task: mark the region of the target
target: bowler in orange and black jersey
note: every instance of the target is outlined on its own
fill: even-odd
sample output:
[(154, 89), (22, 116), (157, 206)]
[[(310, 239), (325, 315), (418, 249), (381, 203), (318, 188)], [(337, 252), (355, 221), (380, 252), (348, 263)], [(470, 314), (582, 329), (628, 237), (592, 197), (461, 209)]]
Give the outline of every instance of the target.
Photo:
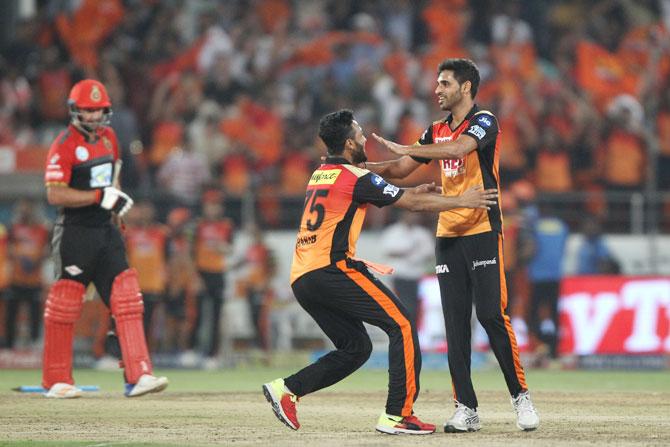
[(293, 291), (299, 303), (313, 318), (337, 348), (295, 374), (264, 385), (264, 391), (279, 419), (293, 429), (299, 428), (295, 407), (297, 398), (339, 382), (360, 367), (369, 357), (373, 346), (363, 324), (368, 323), (379, 327), (389, 335), (389, 392), (385, 410), (375, 429), (387, 433), (430, 434), (436, 426), (421, 422), (413, 413), (413, 405), (418, 395), (421, 358), (416, 331), (403, 304), (387, 287), (368, 271), (369, 263), (354, 259), (355, 247), (369, 203), (378, 207), (394, 205), (415, 210), (441, 211), (459, 207), (487, 207), (495, 203), (496, 191), (473, 188), (458, 197), (446, 197), (433, 193), (434, 186), (425, 185), (409, 190), (403, 190), (387, 182), (381, 177), (357, 166), (366, 160), (364, 145), (366, 140), (351, 111), (343, 110), (328, 115), (320, 121), (319, 135), (328, 148), (328, 159), (312, 175), (308, 184), (303, 215), (296, 243), (290, 279)]
[[(471, 353), (471, 319), (473, 300), (476, 307), (477, 318), (487, 332), (491, 347), (501, 367), (517, 416), (517, 426), (523, 430), (534, 430), (539, 424), (539, 419), (530, 399), (523, 369), (520, 362), (515, 335), (506, 311), (507, 295), (503, 256), (502, 215), (499, 205), (486, 210), (457, 209), (440, 212), (437, 226), (436, 271), (439, 282), (448, 344), (448, 359), (457, 411), (445, 424), (445, 432), (475, 431), (481, 429), (477, 410), (478, 403), (470, 375)], [(499, 130), (497, 118), (491, 112), (479, 109), (474, 100), (479, 84), (479, 71), (472, 61), (464, 59), (447, 59), (438, 66), (438, 85), (435, 91), (441, 109), (452, 112), (446, 117), (429, 125), (415, 146), (403, 146), (374, 135), (381, 144), (402, 157), (391, 161), (366, 164), (370, 169), (378, 174), (394, 178), (404, 178), (422, 163), (439, 160), (443, 194), (458, 194), (475, 185), (491, 188), (499, 188)]]

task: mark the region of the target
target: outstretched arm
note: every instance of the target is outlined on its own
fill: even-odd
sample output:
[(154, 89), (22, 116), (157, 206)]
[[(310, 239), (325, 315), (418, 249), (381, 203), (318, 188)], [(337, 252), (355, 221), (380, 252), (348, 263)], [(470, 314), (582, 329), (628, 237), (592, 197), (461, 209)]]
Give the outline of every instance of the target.
[(409, 156), (403, 156), (393, 160), (378, 162), (366, 162), (364, 167), (369, 170), (385, 178), (394, 179), (401, 179), (406, 177), (422, 164)]
[(426, 187), (423, 185), (416, 188), (406, 189), (403, 195), (393, 204), (400, 207), (408, 209), (412, 211), (428, 211), (439, 212), (457, 208), (475, 208), (490, 209), (490, 206), (497, 204), (497, 189), (489, 189), (485, 190), (480, 186), (474, 186), (459, 196), (446, 197), (432, 192), (426, 192)]
[(371, 135), (382, 145), (392, 152), (398, 155), (405, 156), (411, 160), (414, 161), (410, 156), (414, 156), (429, 159), (460, 159), (477, 148), (477, 143), (474, 138), (461, 135), (454, 141), (446, 141), (437, 143), (421, 145), (402, 145), (388, 140), (374, 133)]

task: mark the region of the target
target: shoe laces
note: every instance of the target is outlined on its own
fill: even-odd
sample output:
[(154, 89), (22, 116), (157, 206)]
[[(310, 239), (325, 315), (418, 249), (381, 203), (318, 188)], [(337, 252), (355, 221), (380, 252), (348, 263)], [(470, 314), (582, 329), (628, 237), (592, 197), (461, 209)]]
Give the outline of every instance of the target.
[(285, 395), (289, 397), (290, 402), (291, 402), (295, 405), (301, 399), (296, 395), (291, 393), (285, 392), (284, 393)]
[(531, 411), (529, 412), (535, 411), (534, 407), (531, 400), (528, 392), (524, 392), (519, 394), (514, 400), (514, 406), (517, 412), (526, 411)]
[(476, 411), (457, 401), (456, 404), (456, 412), (459, 413), (463, 413), (467, 415), (476, 414)]

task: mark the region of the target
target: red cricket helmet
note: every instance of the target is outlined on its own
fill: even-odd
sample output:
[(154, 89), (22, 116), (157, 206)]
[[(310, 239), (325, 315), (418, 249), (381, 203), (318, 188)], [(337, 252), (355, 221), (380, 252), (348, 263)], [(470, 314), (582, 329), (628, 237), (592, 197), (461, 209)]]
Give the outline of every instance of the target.
[[(68, 99), (68, 104), (73, 125), (85, 132), (90, 133), (94, 133), (101, 126), (108, 126), (112, 114), (110, 98), (105, 87), (101, 82), (91, 79), (85, 79), (75, 84), (71, 90)], [(96, 121), (83, 121), (81, 111), (90, 109), (103, 109), (103, 115), (101, 119)]]

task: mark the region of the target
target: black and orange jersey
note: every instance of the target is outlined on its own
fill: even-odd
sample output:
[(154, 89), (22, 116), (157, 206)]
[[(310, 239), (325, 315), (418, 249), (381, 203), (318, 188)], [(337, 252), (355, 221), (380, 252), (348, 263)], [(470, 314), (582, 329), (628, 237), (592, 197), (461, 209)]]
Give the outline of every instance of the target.
[(361, 230), (368, 204), (382, 207), (396, 202), (403, 195), (403, 190), (387, 182), (381, 177), (367, 170), (353, 166), (346, 159), (338, 157), (330, 157), (311, 175), (307, 188), (304, 208), (296, 243), (290, 278), (291, 283), (306, 273), (354, 256), (356, 243)]
[[(81, 132), (76, 129), (73, 125), (69, 125), (67, 129), (60, 133), (51, 146), (47, 156), (45, 175), (44, 180), (46, 186), (57, 185), (62, 185), (81, 190), (92, 190), (111, 186), (115, 168), (114, 163), (119, 157), (119, 152), (117, 138), (113, 130), (109, 127), (104, 127), (98, 130), (96, 140), (90, 143)], [(74, 208), (63, 208), (58, 223), (75, 224), (87, 226), (95, 226), (110, 222), (111, 212), (96, 205)]]
[(232, 241), (232, 232), (233, 228), (232, 223), (229, 219), (219, 219), (221, 220), (211, 221), (203, 220), (198, 223), (195, 233), (195, 258), (196, 268), (200, 271), (211, 273), (222, 273), (226, 268), (226, 256), (225, 249)]
[(49, 239), (49, 230), (43, 225), (38, 223), (29, 225), (16, 223), (10, 228), (9, 237), (13, 261), (12, 266), (12, 277), (11, 281), (13, 285), (28, 287), (39, 287), (42, 283), (42, 265)]
[[(451, 114), (443, 120), (432, 123), (424, 132), (417, 143), (423, 145), (455, 140), (462, 134), (474, 138), (478, 147), (461, 159), (451, 159), (439, 160), (441, 175), (443, 194), (450, 196), (460, 195), (473, 186), (480, 185), (486, 189), (493, 188), (499, 189), (499, 128), (497, 119), (490, 111), (480, 111), (475, 104), (465, 118), (454, 130), (451, 129), (452, 119)], [(489, 209), (457, 208), (441, 212), (439, 216), (436, 237), (449, 237), (471, 235), (494, 230), (502, 234), (502, 216), (499, 206), (495, 205)], [(428, 163), (432, 160), (419, 157), (413, 157), (416, 161)]]
[(129, 265), (137, 270), (140, 288), (147, 293), (159, 294), (164, 292), (166, 286), (167, 264), (166, 256), (167, 248), (167, 231), (162, 225), (151, 225), (147, 227), (141, 227), (129, 226), (124, 233), (126, 244), (128, 260)]

